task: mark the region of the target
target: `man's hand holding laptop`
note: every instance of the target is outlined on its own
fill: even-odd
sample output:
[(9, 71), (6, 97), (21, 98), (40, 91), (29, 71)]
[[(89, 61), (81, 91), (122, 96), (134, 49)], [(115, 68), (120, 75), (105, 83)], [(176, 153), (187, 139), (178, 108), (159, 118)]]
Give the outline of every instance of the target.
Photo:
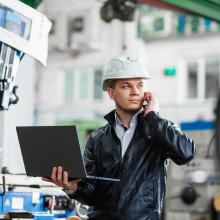
[(58, 186), (61, 187), (66, 190), (72, 190), (70, 191), (74, 192), (76, 191), (78, 182), (79, 182), (83, 179), (76, 179), (69, 181), (68, 176), (68, 172), (63, 170), (62, 166), (58, 166), (60, 167), (53, 167), (51, 177), (49, 178), (43, 177), (42, 180), (53, 183)]

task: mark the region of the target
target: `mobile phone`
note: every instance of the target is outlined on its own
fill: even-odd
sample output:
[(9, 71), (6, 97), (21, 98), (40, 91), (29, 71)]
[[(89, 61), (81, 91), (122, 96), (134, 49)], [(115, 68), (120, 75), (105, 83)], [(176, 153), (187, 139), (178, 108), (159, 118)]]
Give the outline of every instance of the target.
[(145, 108), (148, 106), (148, 102), (145, 100), (144, 100), (142, 105), (144, 109)]

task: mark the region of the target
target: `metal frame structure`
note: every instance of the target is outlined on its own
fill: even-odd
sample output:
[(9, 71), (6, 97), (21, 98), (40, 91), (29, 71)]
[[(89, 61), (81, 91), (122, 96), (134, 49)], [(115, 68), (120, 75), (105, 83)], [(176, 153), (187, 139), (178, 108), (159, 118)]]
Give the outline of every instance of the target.
[(219, 21), (220, 21), (220, 12), (219, 14), (220, 8), (220, 1), (218, 0), (186, 0), (182, 1), (170, 0), (140, 0), (139, 3), (144, 4), (148, 4), (154, 6), (172, 10), (180, 12), (189, 13), (194, 14), (200, 16), (207, 17), (214, 20)]

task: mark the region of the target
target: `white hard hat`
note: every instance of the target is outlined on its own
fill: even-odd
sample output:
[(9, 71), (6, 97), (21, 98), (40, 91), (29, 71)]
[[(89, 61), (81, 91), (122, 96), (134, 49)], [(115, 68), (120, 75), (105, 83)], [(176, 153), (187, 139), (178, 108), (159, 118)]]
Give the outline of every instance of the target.
[(110, 61), (107, 65), (107, 67), (105, 71), (104, 72), (102, 83), (102, 88), (105, 92), (106, 91), (108, 86), (107, 81), (110, 80), (128, 78), (139, 78), (150, 79), (150, 78), (144, 69), (142, 65), (138, 60), (136, 57), (125, 56), (121, 56), (110, 60)]

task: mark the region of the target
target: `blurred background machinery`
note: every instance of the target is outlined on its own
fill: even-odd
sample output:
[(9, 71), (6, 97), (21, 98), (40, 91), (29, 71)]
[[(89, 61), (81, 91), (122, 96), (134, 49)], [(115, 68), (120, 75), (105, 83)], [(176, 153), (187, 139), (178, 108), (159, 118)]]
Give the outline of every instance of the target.
[(169, 171), (168, 185), (166, 203), (166, 219), (172, 220), (177, 219), (183, 220), (219, 219), (219, 212), (214, 203), (215, 199), (219, 197), (220, 177), (216, 164), (217, 160), (215, 152), (215, 144), (214, 140), (215, 136), (215, 130), (214, 121), (204, 121), (200, 120), (195, 122), (185, 122), (181, 124), (182, 131), (191, 137), (196, 141), (198, 147), (196, 157), (185, 166), (178, 166), (173, 163), (171, 163)]
[(1, 193), (0, 195), (1, 201), (0, 218), (3, 219), (39, 219), (77, 219), (81, 219), (76, 216), (75, 205), (75, 201), (68, 198), (66, 194), (53, 185), (44, 182), (38, 178), (32, 178), (22, 175), (2, 174), (0, 175), (1, 181), (0, 187), (1, 189)]
[[(16, 50), (12, 47), (2, 42), (0, 44), (1, 57), (0, 70), (0, 104), (1, 102), (0, 109), (4, 110), (8, 109), (9, 105), (18, 103), (18, 96), (16, 95), (16, 91), (17, 87), (15, 85), (14, 87), (14, 82), (16, 75), (18, 66), (23, 54), (21, 51)], [(9, 31), (11, 31), (19, 36), (23, 37), (25, 33), (25, 26), (23, 22), (19, 16), (17, 16), (4, 6), (0, 6), (0, 26), (8, 30)]]
[(133, 21), (134, 19), (135, 10), (137, 5), (137, 0), (107, 0), (102, 7), (100, 11), (101, 18), (105, 21), (108, 22), (110, 22), (115, 18), (119, 19), (123, 21)]
[[(7, 110), (11, 104), (16, 104), (19, 99), (16, 93), (17, 86), (14, 85), (19, 65), (22, 58), (24, 54), (28, 54), (38, 60), (45, 65), (47, 56), (47, 39), (51, 24), (49, 20), (42, 14), (36, 10), (18, 1), (0, 1), (0, 110)], [(37, 6), (39, 2), (37, 3), (35, 2), (34, 6)], [(36, 43), (38, 46), (36, 49)]]

